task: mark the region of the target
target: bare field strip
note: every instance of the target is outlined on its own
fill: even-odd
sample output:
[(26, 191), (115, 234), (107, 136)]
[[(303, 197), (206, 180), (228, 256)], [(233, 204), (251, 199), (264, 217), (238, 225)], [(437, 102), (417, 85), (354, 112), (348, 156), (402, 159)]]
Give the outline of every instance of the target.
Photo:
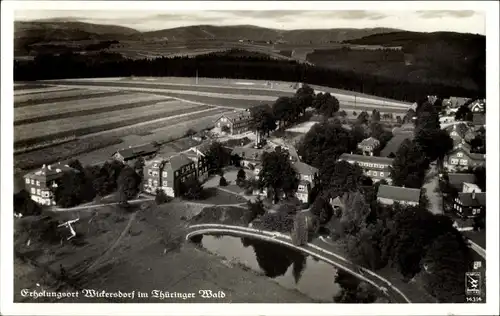
[(17, 82), (19, 83), (14, 83), (14, 91), (18, 91), (35, 89), (39, 89), (45, 87), (50, 87), (50, 86), (42, 84), (37, 84), (21, 82)]
[(137, 107), (141, 106), (152, 105), (161, 101), (167, 101), (174, 100), (162, 96), (147, 94), (127, 94), (123, 93), (122, 95), (99, 98), (83, 99), (73, 101), (50, 103), (43, 104), (20, 108), (15, 109), (14, 113), (15, 125), (25, 124), (58, 119), (77, 116), (83, 116), (117, 110)]
[(61, 91), (76, 90), (76, 88), (69, 88), (57, 86), (45, 86), (47, 87), (40, 88), (36, 88), (25, 90), (15, 90), (14, 93), (14, 100), (17, 101), (17, 99), (22, 99), (20, 98), (28, 99), (38, 94), (47, 93), (49, 93)]
[[(40, 81), (40, 83), (50, 84), (53, 82), (89, 82), (100, 83), (106, 81), (138, 82), (147, 80), (150, 83), (190, 85), (196, 85), (196, 77), (114, 77), (112, 78), (93, 78), (71, 79)], [(237, 87), (242, 87), (237, 82), (245, 82), (249, 87), (253, 85), (254, 88), (267, 89), (266, 83), (269, 82), (273, 84), (273, 89), (277, 90), (281, 89), (285, 91), (291, 91), (291, 87), (297, 83), (295, 82), (276, 81), (270, 80), (268, 81), (262, 80), (227, 78), (216, 78), (198, 77), (198, 84), (201, 85), (219, 87), (228, 87), (232, 86)], [(315, 90), (324, 91), (341, 95), (363, 97), (374, 101), (385, 101), (388, 103), (393, 102), (406, 106), (412, 103), (371, 95), (358, 92), (310, 84)]]
[[(186, 104), (179, 105), (176, 110), (170, 109), (166, 111), (164, 105), (159, 104), (149, 107), (157, 109), (153, 110), (141, 109), (141, 112), (136, 109), (122, 111), (128, 113), (123, 113), (119, 116), (111, 118), (101, 118), (95, 121), (90, 121), (94, 124), (90, 127), (88, 121), (81, 117), (77, 119), (66, 119), (58, 121), (65, 121), (64, 125), (49, 124), (51, 128), (47, 128), (48, 123), (32, 124), (19, 126), (15, 127), (14, 135), (16, 140), (13, 146), (25, 146), (44, 141), (66, 137), (72, 135), (80, 136), (95, 133), (148, 121), (165, 117), (182, 114), (211, 108), (207, 106), (200, 106), (186, 107)], [(145, 114), (146, 115), (139, 115), (138, 111)]]
[(56, 84), (67, 85), (76, 85), (74, 86), (83, 85), (83, 86), (94, 85), (103, 87), (105, 86), (113, 88), (115, 87), (136, 88), (163, 89), (167, 90), (182, 91), (194, 93), (195, 92), (220, 94), (239, 95), (244, 96), (248, 95), (255, 96), (267, 96), (271, 97), (288, 96), (293, 96), (294, 92), (292, 91), (288, 92), (271, 89), (256, 89), (237, 87), (204, 86), (194, 85), (169, 84), (161, 83), (155, 83), (135, 81), (134, 82), (118, 81), (93, 82), (89, 81), (88, 82), (68, 81), (50, 81)]
[(52, 134), (76, 130), (83, 128), (97, 126), (107, 124), (138, 117), (161, 113), (166, 115), (173, 111), (181, 109), (188, 109), (194, 106), (193, 105), (178, 101), (173, 102), (160, 102), (140, 109), (129, 109), (121, 111), (112, 115), (107, 115), (107, 113), (95, 114), (77, 117), (78, 118), (69, 118), (54, 120), (49, 123), (45, 122), (39, 122), (15, 127), (14, 129), (15, 141), (29, 139), (35, 135), (37, 136), (44, 136)]
[[(117, 130), (112, 130), (97, 136), (89, 136), (67, 143), (45, 148), (31, 152), (15, 155), (14, 160), (15, 166), (22, 169), (27, 170), (41, 166), (43, 164), (47, 164), (72, 158), (78, 158), (84, 165), (93, 164), (105, 160), (110, 157), (115, 149), (139, 144), (136, 141), (123, 143), (122, 138), (128, 136), (158, 129), (162, 130), (154, 137), (156, 141), (166, 140), (171, 137), (163, 128), (167, 126), (177, 132), (185, 133), (189, 127), (202, 129), (210, 126), (210, 122), (227, 109), (214, 109), (201, 113), (189, 114), (182, 117), (168, 118), (164, 120), (151, 123), (146, 123), (140, 126), (134, 126)], [(138, 138), (142, 144), (150, 141), (154, 134)], [(179, 126), (188, 126), (183, 130)]]
[(67, 92), (71, 95), (55, 96), (51, 96), (55, 94), (51, 92), (48, 96), (38, 95), (36, 97), (22, 102), (14, 103), (14, 108), (31, 106), (46, 103), (55, 102), (74, 101), (82, 99), (86, 99), (102, 97), (123, 95), (124, 91), (97, 91), (83, 89), (79, 91), (75, 91)]

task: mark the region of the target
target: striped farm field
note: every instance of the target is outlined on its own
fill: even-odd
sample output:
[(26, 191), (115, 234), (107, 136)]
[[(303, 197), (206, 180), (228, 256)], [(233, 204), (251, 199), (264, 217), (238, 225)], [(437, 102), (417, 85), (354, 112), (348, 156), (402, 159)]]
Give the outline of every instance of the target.
[(49, 122), (42, 122), (17, 126), (14, 127), (14, 131), (15, 147), (20, 146), (26, 146), (31, 144), (74, 135), (79, 136), (95, 133), (161, 118), (188, 113), (205, 109), (210, 109), (210, 106), (199, 106), (179, 101), (170, 101), (166, 102), (160, 102), (156, 104), (139, 108), (116, 111), (64, 119), (54, 120)]
[(14, 112), (15, 125), (20, 125), (72, 117), (83, 116), (101, 113), (153, 105), (161, 101), (169, 101), (169, 97), (148, 94), (134, 93), (122, 93), (121, 95), (115, 96), (109, 96), (100, 98), (82, 99), (71, 101), (56, 102), (39, 104), (27, 107), (16, 108)]
[(16, 96), (14, 99), (14, 107), (17, 108), (31, 106), (46, 103), (52, 102), (56, 102), (73, 101), (83, 99), (97, 98), (109, 96), (118, 96), (123, 94), (123, 91), (96, 90), (82, 89), (72, 90), (67, 90), (48, 92), (26, 95), (24, 100), (16, 100)]
[(14, 90), (14, 97), (15, 101), (19, 99), (28, 99), (38, 94), (50, 93), (54, 92), (63, 91), (76, 90), (76, 88), (70, 88), (58, 86), (47, 86), (43, 87), (39, 86), (37, 87), (33, 86), (33, 88), (27, 89), (18, 90)]

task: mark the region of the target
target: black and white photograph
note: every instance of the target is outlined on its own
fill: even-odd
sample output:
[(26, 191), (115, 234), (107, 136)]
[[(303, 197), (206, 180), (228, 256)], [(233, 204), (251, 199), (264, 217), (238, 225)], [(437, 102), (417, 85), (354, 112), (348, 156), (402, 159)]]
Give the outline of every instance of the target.
[(1, 314), (11, 315), (97, 315), (101, 314), (256, 315), (355, 315), (379, 313), (390, 315), (495, 315), (498, 311), (498, 159), (498, 70), (498, 3), (493, 1), (455, 2), (353, 2), (148, 1), (3, 1), (2, 6), (2, 254)]

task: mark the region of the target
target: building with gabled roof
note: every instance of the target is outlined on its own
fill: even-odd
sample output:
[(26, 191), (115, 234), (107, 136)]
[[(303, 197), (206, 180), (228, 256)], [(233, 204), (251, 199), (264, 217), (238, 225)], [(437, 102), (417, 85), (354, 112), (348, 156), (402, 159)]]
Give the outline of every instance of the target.
[(462, 217), (468, 218), (472, 218), (477, 216), (484, 212), (486, 208), (486, 192), (476, 192), (461, 192), (456, 196), (454, 201), (453, 208), (458, 215)]
[(377, 149), (380, 145), (380, 141), (374, 137), (370, 137), (363, 140), (359, 143), (358, 142), (357, 148), (361, 150), (363, 154), (369, 156), (373, 156), (375, 149)]
[(119, 150), (113, 154), (113, 158), (123, 163), (128, 163), (138, 158), (151, 159), (155, 156), (158, 151), (158, 147), (151, 143), (141, 145), (137, 146), (132, 146), (125, 148)]
[(454, 148), (448, 155), (444, 157), (443, 164), (444, 168), (451, 172), (468, 169), (469, 168), (475, 168), (481, 166), (485, 166), (486, 162), (486, 154), (470, 153), (471, 149), (469, 145), (464, 141), (460, 143), (456, 144)]
[(243, 110), (226, 113), (222, 114), (215, 122), (215, 127), (220, 129), (221, 131), (226, 127), (231, 135), (240, 134), (249, 131), (251, 127), (252, 123), (252, 119), (251, 112), (247, 109), (248, 110)]
[(470, 173), (449, 173), (448, 176), (448, 184), (453, 188), (458, 191), (462, 190), (464, 182), (465, 183), (475, 183), (476, 181), (476, 177), (474, 174)]
[(384, 185), (380, 185), (378, 190), (377, 197), (377, 201), (382, 204), (387, 205), (391, 205), (397, 202), (398, 203), (405, 205), (415, 206), (419, 205), (420, 200), (421, 190), (420, 189), (400, 187), (396, 186)]
[(146, 161), (144, 168), (144, 176), (143, 187), (144, 191), (152, 194), (156, 194), (156, 190), (159, 189), (165, 192), (167, 196), (175, 197), (180, 195), (180, 185), (190, 178), (198, 176), (195, 164), (196, 163), (185, 155), (181, 153), (167, 158), (162, 157), (158, 157), (151, 161)]
[(59, 163), (55, 164), (49, 165), (44, 165), (38, 170), (28, 173), (24, 175), (25, 184), (25, 188), (30, 194), (32, 200), (42, 205), (56, 205), (55, 198), (53, 191), (60, 184), (59, 182), (65, 172), (79, 172), (79, 171), (64, 164)]
[(366, 176), (370, 177), (375, 183), (383, 179), (390, 183), (393, 181), (390, 177), (390, 168), (393, 162), (393, 158), (370, 156), (351, 154), (343, 153), (345, 154), (340, 155), (339, 160), (343, 160), (348, 162), (352, 164), (358, 164), (363, 170)]
[(486, 125), (486, 117), (485, 113), (473, 113), (473, 119), (472, 124), (473, 124), (475, 128), (485, 127)]

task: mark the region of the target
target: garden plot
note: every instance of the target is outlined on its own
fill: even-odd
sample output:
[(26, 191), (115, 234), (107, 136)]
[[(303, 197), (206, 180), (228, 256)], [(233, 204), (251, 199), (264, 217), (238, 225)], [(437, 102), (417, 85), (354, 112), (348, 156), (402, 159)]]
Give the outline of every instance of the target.
[[(142, 117), (148, 117), (159, 114), (163, 114), (167, 117), (171, 115), (178, 114), (179, 110), (190, 112), (194, 105), (185, 103), (180, 101), (169, 101), (165, 102), (160, 102), (156, 104), (139, 108), (123, 110), (83, 116), (55, 120), (48, 122), (42, 122), (17, 126), (14, 129), (14, 136), (15, 142), (57, 134), (66, 136), (64, 133), (81, 130), (82, 129), (89, 130), (86, 134), (92, 132), (92, 127), (96, 127), (102, 125), (106, 125), (125, 121), (131, 119), (139, 119)], [(76, 135), (81, 134), (79, 131)]]
[(37, 88), (23, 89), (22, 90), (22, 86), (19, 87), (21, 88), (15, 89), (14, 94), (15, 99), (17, 102), (17, 97), (23, 96), (26, 97), (30, 96), (32, 94), (46, 93), (59, 91), (72, 90), (73, 88), (62, 87), (56, 86), (49, 86)]
[(150, 106), (152, 101), (168, 101), (169, 97), (147, 94), (143, 94), (139, 93), (135, 94), (128, 94), (122, 93), (121, 95), (104, 97), (100, 98), (82, 99), (70, 101), (45, 103), (26, 107), (16, 108), (14, 112), (14, 117), (15, 121), (32, 119), (35, 118), (50, 118), (62, 114), (67, 114), (74, 117), (83, 115), (96, 114), (98, 113), (89, 113), (89, 110), (100, 110), (97, 112), (104, 112), (116, 110), (120, 110), (120, 106), (126, 109), (126, 105), (135, 104), (138, 108), (141, 104)]

